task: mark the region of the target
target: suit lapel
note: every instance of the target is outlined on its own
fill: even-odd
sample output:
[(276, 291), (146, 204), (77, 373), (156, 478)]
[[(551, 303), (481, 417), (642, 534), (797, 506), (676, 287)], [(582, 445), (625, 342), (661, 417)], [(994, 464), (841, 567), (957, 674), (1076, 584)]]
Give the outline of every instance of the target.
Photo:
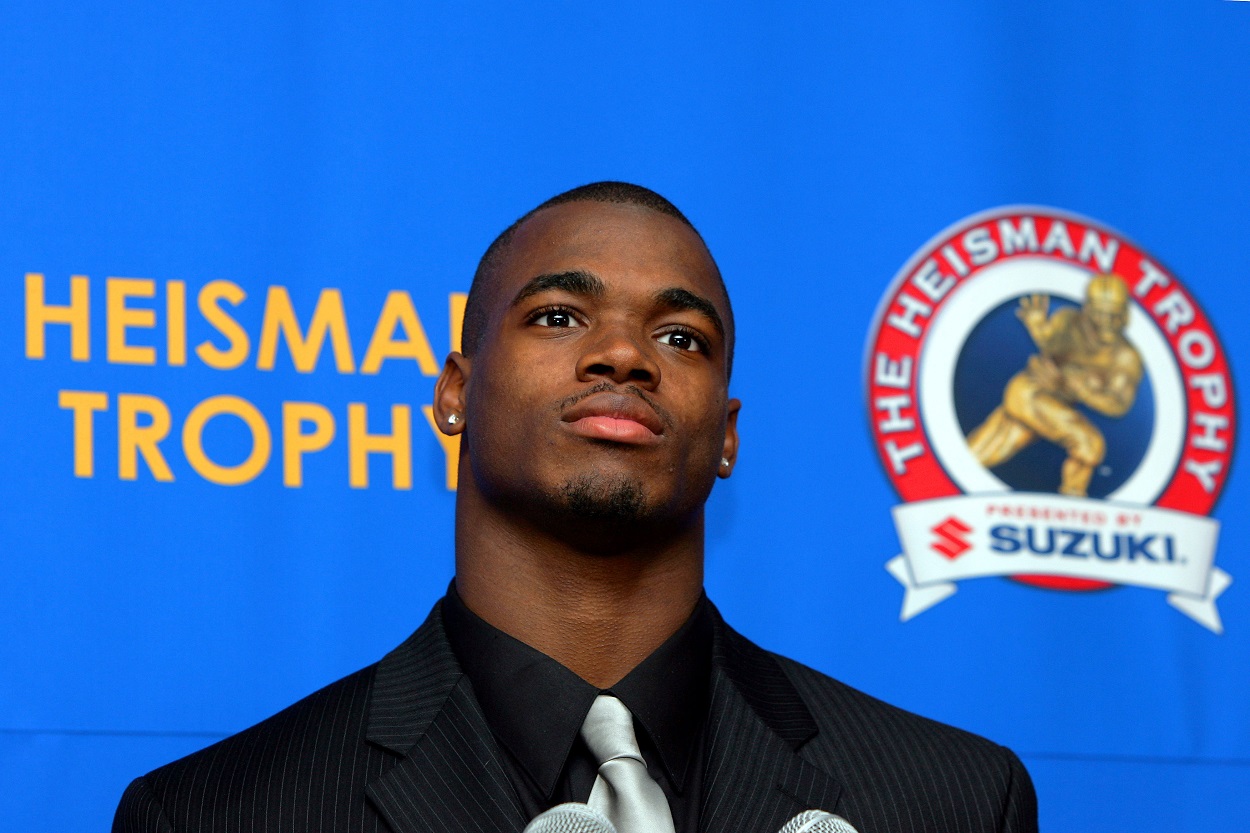
[(729, 629), (717, 616), (715, 659), (706, 741), (706, 758), (700, 825), (702, 831), (733, 831), (737, 833), (774, 833), (799, 812), (810, 808), (835, 812), (842, 787), (832, 776), (799, 756), (798, 749), (817, 732), (816, 722), (774, 658)]
[(379, 664), (370, 703), (368, 740), (402, 756), (399, 762), (368, 784), (365, 792), (395, 833), (498, 833), (521, 830), (526, 821), (497, 756), (496, 746), (467, 679), (459, 668), (443, 633), (440, 609), (437, 605), (423, 626)]
[[(443, 633), (440, 607), (436, 606), (423, 626), (379, 663), (370, 700), (368, 740), (400, 756), (400, 761), (368, 784), (365, 792), (395, 833), (503, 833), (523, 830), (526, 820), (504, 771), (491, 732)], [(801, 758), (797, 750), (818, 731), (814, 719), (775, 659), (728, 628), (717, 614), (715, 618), (714, 665), (707, 726), (700, 830), (739, 833), (774, 833), (799, 811), (814, 808), (835, 812), (842, 787), (827, 773)]]

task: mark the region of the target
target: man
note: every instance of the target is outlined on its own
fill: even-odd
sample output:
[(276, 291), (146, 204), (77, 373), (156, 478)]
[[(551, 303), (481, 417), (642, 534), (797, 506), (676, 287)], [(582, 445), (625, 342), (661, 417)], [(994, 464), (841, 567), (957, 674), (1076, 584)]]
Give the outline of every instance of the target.
[(1029, 357), (1027, 367), (1009, 380), (1001, 404), (967, 439), (974, 456), (988, 469), (1005, 462), (1040, 437), (1062, 446), (1068, 453), (1061, 470), (1060, 494), (1085, 497), (1094, 471), (1105, 457), (1105, 440), (1100, 430), (1073, 406), (1081, 404), (1109, 417), (1121, 417), (1132, 407), (1144, 368), (1138, 351), (1123, 337), (1128, 318), (1129, 288), (1123, 279), (1112, 273), (1091, 277), (1082, 309), (1065, 308), (1048, 316), (1049, 300), (1044, 294), (1022, 298), (1017, 314), (1040, 352)]
[[(699, 235), (675, 207), (654, 192), (624, 183), (598, 183), (561, 194), (526, 215), (498, 238), (482, 258), (466, 309), (462, 355), (452, 353), (437, 383), (434, 410), (445, 432), (462, 436), (454, 585), (420, 629), (387, 657), (232, 738), (134, 781), (118, 809), (115, 831), (520, 831), (533, 816), (559, 802), (589, 800), (614, 816), (623, 833), (646, 831), (771, 833), (808, 807), (840, 813), (862, 832), (1035, 830), (1037, 809), (1029, 777), (1012, 753), (985, 740), (898, 710), (753, 645), (727, 627), (703, 594), (703, 506), (717, 477), (729, 477), (736, 459), (738, 401), (727, 396), (735, 325), (717, 266)], [(603, 737), (614, 732), (632, 749), (605, 755)], [(613, 775), (622, 770), (633, 779), (628, 790)]]

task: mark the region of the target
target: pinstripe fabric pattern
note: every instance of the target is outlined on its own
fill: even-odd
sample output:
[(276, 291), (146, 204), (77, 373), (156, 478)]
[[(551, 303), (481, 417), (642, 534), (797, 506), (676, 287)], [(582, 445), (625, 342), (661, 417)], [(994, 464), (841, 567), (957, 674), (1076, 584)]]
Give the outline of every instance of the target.
[(376, 813), (367, 810), (362, 799), (366, 783), (382, 774), (394, 755), (365, 742), (365, 719), (373, 674), (371, 669), (357, 673), (301, 701), (254, 727), (134, 781), (120, 803), (113, 830), (122, 833), (145, 831), (252, 831), (270, 833), (304, 833), (323, 830), (368, 833), (383, 830)]
[[(448, 645), (437, 605), (423, 626), (381, 662), (334, 683), (254, 727), (134, 781), (122, 797), (113, 833), (519, 833), (526, 824), (480, 709)], [(1012, 753), (978, 737), (898, 710), (803, 666), (761, 650), (728, 628), (716, 613), (712, 692), (706, 729), (700, 830), (710, 833), (772, 833), (797, 812), (815, 807), (842, 814), (863, 833), (946, 831), (1029, 833), (1036, 830), (1036, 804), (1027, 774)]]
[[(763, 651), (722, 624), (717, 630), (717, 667), (710, 721), (710, 749), (701, 829), (710, 830), (770, 831), (778, 829), (777, 817), (811, 807), (839, 813), (862, 833), (977, 832), (1032, 833), (1037, 830), (1036, 798), (1028, 774), (1012, 752), (980, 737), (898, 709), (795, 662)], [(769, 781), (803, 807), (760, 801)], [(757, 721), (773, 731), (760, 732)], [(789, 739), (785, 748), (773, 739)]]
[(836, 806), (841, 787), (828, 775), (805, 761), (774, 731), (768, 727), (719, 667), (714, 674), (706, 737), (707, 748), (703, 798), (700, 815), (700, 829), (706, 831), (756, 831), (768, 833), (779, 830), (787, 820), (803, 810), (814, 808), (831, 809)]
[(381, 662), (330, 685), (258, 725), (134, 781), (123, 796), (114, 821), (113, 833), (150, 833), (154, 831), (213, 833), (344, 833), (451, 831), (474, 833), (521, 830), (525, 821), (497, 758), (492, 737), (443, 633), (437, 605), (423, 626)]
[(367, 788), (368, 795), (397, 833), (424, 831), (451, 831), (455, 833), (499, 833), (503, 831), (521, 831), (527, 821), (499, 760), (497, 747), (471, 691), (467, 676), (463, 678), (447, 699), (444, 709), (403, 761)]

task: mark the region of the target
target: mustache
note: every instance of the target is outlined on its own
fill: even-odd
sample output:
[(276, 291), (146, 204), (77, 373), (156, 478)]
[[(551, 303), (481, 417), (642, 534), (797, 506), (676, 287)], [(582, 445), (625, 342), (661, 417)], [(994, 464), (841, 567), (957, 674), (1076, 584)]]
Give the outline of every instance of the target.
[(557, 411), (561, 413), (586, 398), (599, 393), (627, 394), (635, 396), (645, 402), (658, 416), (666, 428), (673, 428), (674, 422), (670, 414), (661, 406), (645, 391), (633, 384), (628, 384), (619, 386), (607, 381), (601, 381), (587, 389), (564, 399), (557, 403)]

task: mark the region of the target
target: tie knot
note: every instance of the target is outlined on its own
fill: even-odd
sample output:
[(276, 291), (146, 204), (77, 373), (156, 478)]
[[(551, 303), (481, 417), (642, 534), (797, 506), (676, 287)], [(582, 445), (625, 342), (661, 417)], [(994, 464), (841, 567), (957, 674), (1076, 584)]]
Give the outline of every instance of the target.
[(600, 764), (619, 758), (630, 758), (645, 764), (641, 755), (634, 730), (632, 714), (624, 704), (614, 696), (602, 694), (596, 697), (582, 726), (581, 735)]

